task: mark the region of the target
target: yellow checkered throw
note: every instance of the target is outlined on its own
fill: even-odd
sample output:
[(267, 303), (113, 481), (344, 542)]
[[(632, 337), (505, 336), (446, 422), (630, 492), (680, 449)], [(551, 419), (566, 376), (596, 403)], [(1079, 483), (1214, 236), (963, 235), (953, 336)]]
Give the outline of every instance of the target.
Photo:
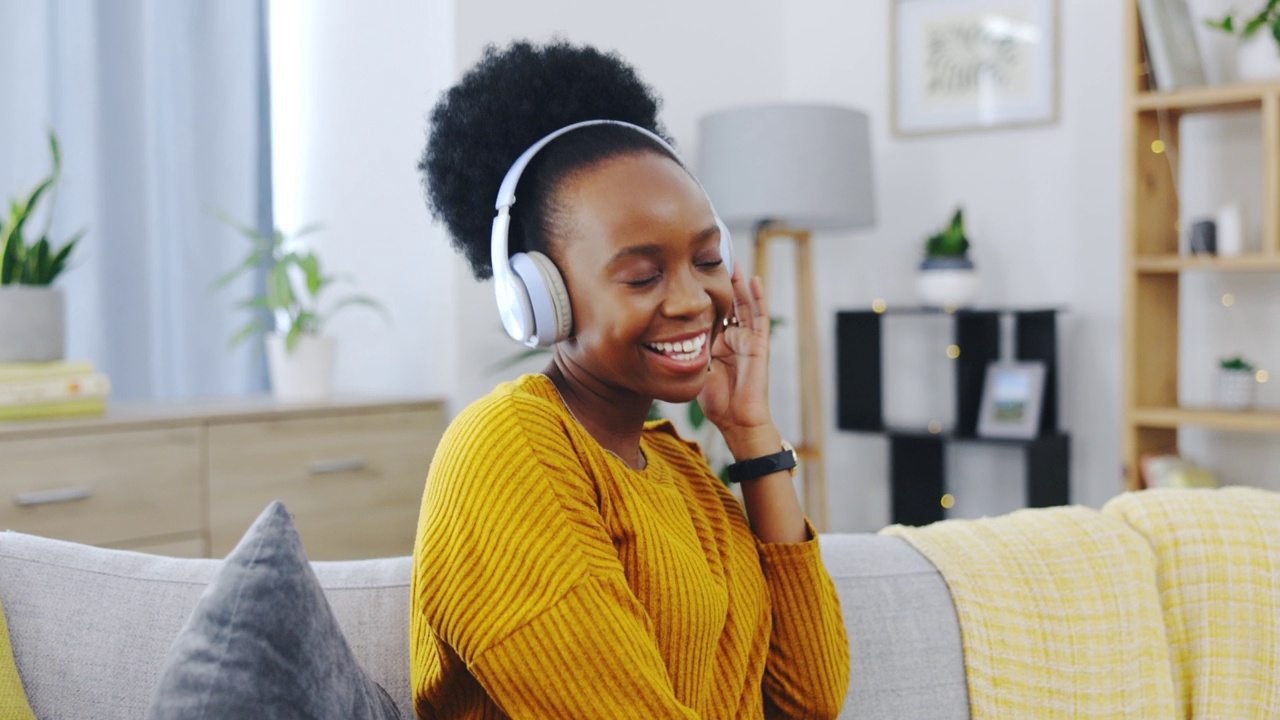
[(1118, 496), (1103, 507), (1104, 514), (1124, 520), (1147, 538), (1158, 559), (1157, 581), (1167, 629), (1179, 717), (1242, 720), (1280, 718), (1280, 494), (1249, 488), (1228, 488), (1219, 490), (1152, 490)]
[(1022, 720), (1028, 718), (1173, 718), (1175, 707), (1166, 636), (1156, 589), (1156, 559), (1143, 537), (1118, 520), (1080, 506), (1020, 511), (1000, 517), (972, 521), (954, 520), (919, 528), (893, 526), (881, 532), (904, 538), (935, 564), (948, 584), (959, 616), (973, 720)]

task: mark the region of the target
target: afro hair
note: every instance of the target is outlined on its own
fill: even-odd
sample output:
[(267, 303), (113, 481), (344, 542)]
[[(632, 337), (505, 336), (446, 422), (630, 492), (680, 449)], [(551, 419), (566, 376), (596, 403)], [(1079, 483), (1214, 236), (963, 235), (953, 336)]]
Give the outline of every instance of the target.
[[(490, 233), (497, 190), (510, 165), (533, 143), (565, 125), (592, 119), (622, 120), (667, 137), (657, 118), (660, 100), (621, 56), (557, 39), (541, 46), (517, 40), (504, 49), (487, 46), (481, 60), (442, 96), (431, 112), (427, 143), (419, 163), (428, 206), (434, 217), (445, 225), (454, 247), (466, 257), (477, 280), (491, 277)], [(648, 151), (670, 154), (641, 133), (619, 126), (601, 125), (574, 131), (548, 144), (522, 173), (509, 234), (511, 251), (547, 249), (555, 215), (554, 192), (560, 180), (593, 163), (618, 155)]]

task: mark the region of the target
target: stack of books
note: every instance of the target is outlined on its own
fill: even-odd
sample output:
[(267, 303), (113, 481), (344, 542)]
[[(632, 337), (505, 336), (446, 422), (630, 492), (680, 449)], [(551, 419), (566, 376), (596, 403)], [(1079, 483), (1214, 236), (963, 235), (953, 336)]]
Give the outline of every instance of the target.
[(0, 363), (0, 420), (8, 420), (101, 414), (105, 413), (107, 400), (110, 393), (110, 383), (107, 376), (96, 371), (92, 363), (59, 361), (36, 363)]

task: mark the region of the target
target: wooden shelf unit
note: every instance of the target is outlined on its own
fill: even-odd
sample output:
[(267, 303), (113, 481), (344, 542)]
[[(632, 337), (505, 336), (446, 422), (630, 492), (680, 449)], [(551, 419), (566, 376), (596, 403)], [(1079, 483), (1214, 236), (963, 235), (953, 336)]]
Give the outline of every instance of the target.
[[(1185, 272), (1280, 272), (1280, 82), (1203, 87), (1165, 92), (1152, 90), (1144, 59), (1138, 0), (1127, 0), (1127, 54), (1134, 72), (1127, 82), (1125, 111), (1127, 210), (1126, 227), (1125, 404), (1123, 424), (1123, 446), (1126, 489), (1140, 489), (1139, 462), (1144, 454), (1177, 450), (1179, 426), (1201, 426), (1230, 431), (1280, 433), (1280, 412), (1234, 412), (1178, 407), (1180, 275)], [(1244, 111), (1262, 113), (1263, 221), (1261, 251), (1240, 257), (1225, 258), (1184, 256), (1181, 252), (1178, 199), (1174, 163), (1179, 143), (1178, 118), (1189, 113)]]

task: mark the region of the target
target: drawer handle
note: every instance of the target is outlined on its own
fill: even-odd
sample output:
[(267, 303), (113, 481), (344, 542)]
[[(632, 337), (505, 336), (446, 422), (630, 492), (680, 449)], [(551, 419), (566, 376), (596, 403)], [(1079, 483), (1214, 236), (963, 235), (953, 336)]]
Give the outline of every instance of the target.
[(75, 487), (60, 489), (33, 492), (17, 495), (15, 499), (16, 504), (20, 506), (35, 506), (68, 502), (90, 498), (93, 494), (93, 490), (88, 487)]
[(318, 461), (313, 463), (309, 466), (309, 472), (314, 475), (332, 474), (364, 470), (367, 466), (366, 460), (358, 457), (350, 458)]

